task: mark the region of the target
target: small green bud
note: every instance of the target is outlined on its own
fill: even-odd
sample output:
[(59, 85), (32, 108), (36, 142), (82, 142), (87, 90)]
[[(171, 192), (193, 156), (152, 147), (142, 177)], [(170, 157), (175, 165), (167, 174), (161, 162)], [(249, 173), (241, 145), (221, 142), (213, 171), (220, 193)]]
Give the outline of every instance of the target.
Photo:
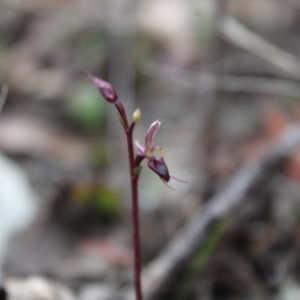
[(140, 121), (141, 117), (141, 112), (139, 108), (135, 110), (133, 114), (133, 122), (136, 123)]

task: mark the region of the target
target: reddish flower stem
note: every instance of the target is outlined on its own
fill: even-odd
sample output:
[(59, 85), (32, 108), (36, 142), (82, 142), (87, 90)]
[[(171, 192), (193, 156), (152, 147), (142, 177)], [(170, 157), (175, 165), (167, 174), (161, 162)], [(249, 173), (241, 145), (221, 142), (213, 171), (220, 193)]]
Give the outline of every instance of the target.
[(119, 119), (122, 125), (126, 135), (129, 160), (130, 174), (132, 197), (132, 225), (134, 252), (134, 283), (136, 296), (136, 300), (142, 300), (141, 279), (141, 271), (140, 244), (139, 221), (138, 192), (138, 188), (139, 170), (137, 169), (144, 158), (143, 157), (139, 157), (135, 160), (133, 144), (133, 132), (135, 125), (135, 120), (129, 125), (127, 117), (126, 112), (122, 103), (118, 99), (118, 97), (112, 85), (109, 83), (101, 79), (94, 76), (87, 71), (88, 78), (92, 80), (97, 87), (99, 91), (107, 102), (114, 104), (118, 112)]
[(129, 158), (129, 162), (131, 182), (132, 202), (132, 219), (133, 233), (134, 257), (134, 284), (135, 288), (136, 300), (143, 300), (142, 294), (141, 283), (141, 264), (140, 245), (139, 218), (138, 195), (138, 182), (139, 174), (135, 174), (135, 168), (139, 167), (140, 162), (135, 163), (134, 155), (133, 140), (132, 135), (135, 123), (132, 123), (130, 127), (125, 129), (127, 139), (127, 143)]
[(114, 103), (117, 110), (126, 135), (127, 145), (129, 158), (130, 176), (131, 183), (132, 201), (132, 234), (134, 250), (134, 284), (135, 288), (136, 300), (142, 300), (141, 277), (141, 262), (140, 247), (139, 218), (138, 195), (138, 184), (139, 174), (135, 173), (135, 169), (140, 166), (142, 159), (135, 160), (133, 142), (133, 131), (135, 126), (135, 122), (132, 122), (130, 126), (129, 126), (125, 110), (121, 102), (117, 100)]

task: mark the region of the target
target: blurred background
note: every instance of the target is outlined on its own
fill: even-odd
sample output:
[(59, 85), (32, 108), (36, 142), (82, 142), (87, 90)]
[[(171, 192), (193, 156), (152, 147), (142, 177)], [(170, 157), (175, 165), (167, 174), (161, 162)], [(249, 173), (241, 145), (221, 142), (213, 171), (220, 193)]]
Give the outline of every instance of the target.
[[(188, 184), (169, 181), (175, 192), (163, 185), (158, 177), (145, 166), (141, 175), (140, 192), (141, 242), (144, 271), (143, 279), (145, 299), (174, 300), (272, 299), (285, 300), (300, 299), (300, 149), (299, 145), (300, 99), (300, 0), (294, 0), (80, 0), (0, 0), (0, 102), (6, 100), (0, 115), (0, 255), (1, 299), (66, 299), (93, 300), (134, 299), (130, 295), (133, 280), (131, 242), (131, 212), (128, 167), (125, 138), (113, 106), (104, 101), (93, 84), (86, 77), (86, 71), (111, 82), (115, 88), (129, 115), (138, 107), (142, 110), (142, 118), (135, 131), (135, 138), (142, 143), (147, 129), (154, 120), (164, 119), (155, 143), (165, 148), (164, 157), (171, 175), (186, 180)], [(296, 138), (292, 139), (293, 148), (286, 149), (283, 142), (292, 123), (296, 130)], [(271, 150), (279, 148), (281, 155)]]

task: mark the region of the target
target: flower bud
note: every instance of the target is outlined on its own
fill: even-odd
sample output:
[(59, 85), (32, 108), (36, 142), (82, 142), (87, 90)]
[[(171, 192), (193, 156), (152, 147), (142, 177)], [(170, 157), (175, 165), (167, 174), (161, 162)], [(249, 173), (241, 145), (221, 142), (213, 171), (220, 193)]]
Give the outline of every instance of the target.
[(139, 108), (135, 110), (133, 114), (133, 122), (136, 123), (140, 121), (141, 117), (141, 112)]
[(118, 97), (113, 87), (110, 83), (103, 80), (99, 78), (94, 76), (88, 72), (87, 71), (88, 78), (91, 79), (98, 89), (99, 91), (106, 101), (113, 103), (118, 99)]

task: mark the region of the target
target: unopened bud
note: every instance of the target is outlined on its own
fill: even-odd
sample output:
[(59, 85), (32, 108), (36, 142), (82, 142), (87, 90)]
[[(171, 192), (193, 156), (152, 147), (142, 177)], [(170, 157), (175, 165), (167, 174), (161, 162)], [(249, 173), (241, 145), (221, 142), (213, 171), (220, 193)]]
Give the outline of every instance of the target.
[(141, 112), (139, 108), (135, 110), (133, 114), (133, 122), (136, 123), (140, 121), (141, 117)]
[(88, 78), (91, 79), (98, 89), (99, 91), (106, 101), (113, 103), (118, 99), (118, 97), (113, 87), (110, 83), (103, 80), (95, 76), (94, 76), (88, 72), (87, 71)]

